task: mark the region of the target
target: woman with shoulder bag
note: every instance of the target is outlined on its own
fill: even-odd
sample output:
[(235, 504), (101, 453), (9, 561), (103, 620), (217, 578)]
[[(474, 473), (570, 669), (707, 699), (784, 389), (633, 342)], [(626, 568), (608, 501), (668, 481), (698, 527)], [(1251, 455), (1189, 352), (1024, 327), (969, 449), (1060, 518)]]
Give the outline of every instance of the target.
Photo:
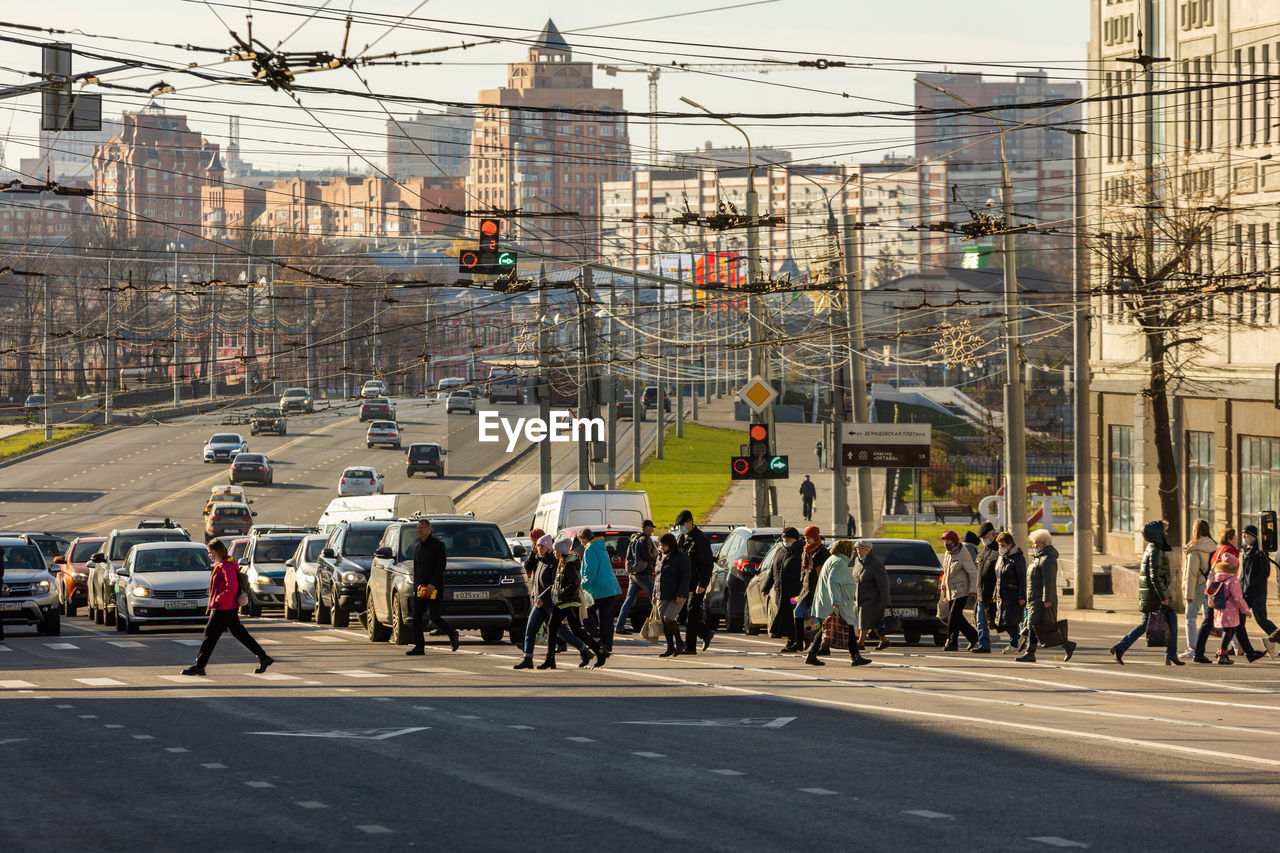
[(1195, 657), (1194, 645), (1198, 632), (1199, 623), (1198, 616), (1203, 614), (1206, 619), (1212, 619), (1212, 612), (1205, 613), (1205, 589), (1213, 570), (1211, 559), (1216, 547), (1211, 535), (1208, 520), (1199, 519), (1194, 523), (1193, 532), (1185, 547), (1182, 584), (1186, 604), (1185, 621), (1187, 649), (1180, 654), (1181, 659), (1191, 659)]
[[(552, 593), (554, 608), (547, 630), (547, 653), (544, 662), (538, 665), (536, 669), (555, 669), (556, 639), (562, 623), (567, 622), (571, 633), (597, 656), (595, 667), (602, 666), (606, 657), (597, 642), (584, 630), (579, 612), (582, 601), (582, 580), (581, 559), (573, 551), (573, 542), (566, 538), (555, 543), (554, 547), (559, 560), (557, 572)], [(591, 658), (585, 654), (579, 667), (586, 667), (590, 662)]]
[[(558, 561), (553, 547), (554, 541), (550, 535), (543, 534), (534, 545), (530, 580), (532, 607), (527, 621), (523, 645), (523, 660), (512, 668), (517, 669), (534, 669), (533, 656), (538, 630), (545, 624), (549, 623), (554, 613), (554, 599), (553, 594), (558, 566)], [(549, 645), (556, 645), (558, 650), (557, 640), (574, 646), (582, 655), (584, 664), (589, 663), (593, 656), (586, 648), (565, 626), (561, 624), (557, 637), (548, 632), (547, 641)]]
[(659, 556), (657, 561), (654, 587), (656, 595), (655, 613), (662, 622), (663, 630), (667, 643), (667, 648), (659, 657), (674, 657), (683, 653), (684, 645), (680, 638), (678, 621), (680, 612), (688, 596), (689, 587), (692, 581), (692, 568), (688, 555), (680, 550), (675, 536), (668, 532), (659, 539)]
[(226, 546), (220, 539), (213, 539), (207, 545), (209, 556), (213, 564), (210, 578), (209, 595), (209, 616), (194, 666), (182, 670), (181, 675), (194, 676), (206, 676), (205, 668), (222, 633), (228, 631), (258, 658), (259, 664), (254, 673), (261, 674), (275, 661), (263, 650), (239, 621), (238, 609), (247, 600), (241, 588), (239, 567), (236, 561), (229, 558)]
[[(812, 605), (814, 615), (821, 623), (828, 619), (839, 620), (841, 624), (833, 627), (832, 635), (844, 627), (846, 634), (849, 628), (856, 630), (858, 621), (858, 586), (849, 563), (855, 549), (851, 540), (841, 539), (833, 545), (830, 557), (824, 562), (817, 582)], [(818, 658), (820, 646), (826, 645), (827, 630), (813, 640), (805, 664), (820, 666), (826, 664)], [(848, 644), (852, 666), (864, 665), (871, 662), (860, 655), (856, 639), (850, 637)]]

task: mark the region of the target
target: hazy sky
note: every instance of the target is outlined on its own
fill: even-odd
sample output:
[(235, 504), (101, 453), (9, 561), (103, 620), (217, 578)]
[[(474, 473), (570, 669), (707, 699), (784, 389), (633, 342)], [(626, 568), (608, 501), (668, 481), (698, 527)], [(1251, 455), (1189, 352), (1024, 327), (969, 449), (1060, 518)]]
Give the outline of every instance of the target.
[[(623, 22), (727, 5), (729, 0), (582, 3), (578, 0), (544, 2), (433, 0), (418, 7), (418, 0), (313, 0), (313, 6), (254, 2), (254, 35), (272, 46), (288, 35), (284, 50), (339, 52), (342, 35), (342, 17), (348, 9), (386, 16), (377, 27), (368, 22), (352, 29), (351, 54), (378, 38), (369, 55), (451, 45), (490, 37), (529, 38), (551, 16), (575, 50), (575, 59), (600, 63), (751, 62), (765, 58), (800, 59), (787, 51), (876, 65), (843, 69), (728, 74), (665, 73), (659, 84), (659, 109), (686, 111), (681, 94), (720, 111), (842, 110), (910, 106), (912, 74), (945, 61), (955, 70), (973, 62), (1045, 65), (1054, 76), (1078, 77), (1084, 64), (1089, 4), (1083, 0), (986, 0), (964, 4), (948, 0), (787, 0), (634, 24)], [(145, 88), (162, 79), (179, 90), (162, 101), (169, 110), (189, 113), (191, 124), (216, 141), (225, 142), (227, 114), (241, 114), (244, 158), (267, 167), (342, 165), (349, 153), (356, 168), (362, 155), (378, 161), (385, 149), (380, 137), (387, 116), (374, 100), (314, 95), (302, 96), (311, 117), (283, 95), (259, 87), (211, 85), (176, 72), (129, 71), (105, 79)], [(0, 27), (0, 33), (33, 39), (62, 38), (94, 51), (174, 62), (218, 62), (218, 55), (89, 36), (108, 36), (219, 48), (233, 44), (222, 21), (244, 35), (246, 3), (160, 0), (105, 3), (100, 0), (6, 0), (2, 19), (13, 23), (77, 30), (85, 35), (49, 36)], [(505, 84), (505, 62), (521, 60), (527, 48), (516, 41), (421, 56), (447, 65), (369, 68), (361, 72), (375, 92), (473, 102), (478, 90)], [(892, 149), (904, 154), (910, 149), (910, 125), (884, 121), (804, 122), (754, 122), (747, 128), (756, 146), (792, 147), (802, 157), (871, 160)], [(0, 132), (7, 166), (34, 154), (37, 97), (0, 102)], [(684, 120), (661, 126), (660, 149), (688, 149), (705, 141), (738, 145), (742, 138), (723, 125)], [(39, 68), (37, 49), (5, 46), (0, 52), (0, 86), (20, 82), (19, 71)], [(647, 109), (647, 88), (643, 73), (607, 77), (597, 70), (597, 85), (623, 88), (628, 109)], [(302, 82), (363, 92), (363, 85), (349, 69), (306, 75)], [(145, 98), (108, 92), (104, 112), (140, 107)], [(645, 119), (635, 119), (630, 130), (633, 147), (648, 145)], [(415, 19), (388, 33), (388, 24), (412, 12)], [(76, 71), (110, 65), (77, 58)], [(414, 107), (386, 103), (398, 116), (413, 112)], [(220, 74), (248, 67), (243, 63), (217, 67)], [(327, 6), (319, 18), (305, 19), (315, 6)], [(1017, 68), (991, 68), (992, 73), (1016, 73)]]

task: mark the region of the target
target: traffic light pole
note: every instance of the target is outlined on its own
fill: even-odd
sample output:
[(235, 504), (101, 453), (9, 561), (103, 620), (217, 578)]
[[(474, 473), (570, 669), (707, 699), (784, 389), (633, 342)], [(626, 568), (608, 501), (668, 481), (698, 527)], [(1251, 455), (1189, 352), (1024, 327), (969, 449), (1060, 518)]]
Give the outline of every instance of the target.
[[(851, 214), (844, 214), (845, 303), (849, 336), (850, 356), (848, 365), (851, 377), (850, 385), (854, 423), (868, 423), (869, 419), (862, 296), (862, 264), (860, 234), (855, 216)], [(870, 538), (876, 526), (873, 511), (871, 472), (869, 468), (860, 467), (856, 469), (856, 484), (858, 500), (858, 536)], [(840, 439), (838, 435), (833, 445), (833, 455), (841, 457)]]
[[(770, 379), (769, 365), (761, 344), (764, 336), (760, 313), (762, 309), (761, 297), (752, 294), (748, 299), (749, 325), (749, 372), (752, 377), (761, 375), (767, 383)], [(757, 250), (757, 233), (755, 221), (758, 215), (758, 199), (755, 188), (754, 175), (754, 166), (749, 166), (746, 200), (748, 259), (748, 282), (754, 285), (760, 281), (759, 260)], [(754, 484), (755, 525), (760, 526), (770, 526), (770, 488), (767, 480), (757, 479)], [(773, 408), (770, 403), (764, 413), (770, 436), (773, 436), (774, 416)]]

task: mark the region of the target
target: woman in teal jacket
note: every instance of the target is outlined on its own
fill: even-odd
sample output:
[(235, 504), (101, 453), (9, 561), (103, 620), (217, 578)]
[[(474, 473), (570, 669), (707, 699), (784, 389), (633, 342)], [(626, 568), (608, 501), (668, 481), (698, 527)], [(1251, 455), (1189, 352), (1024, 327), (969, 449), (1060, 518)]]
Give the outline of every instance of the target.
[[(822, 566), (817, 583), (812, 605), (814, 617), (821, 621), (833, 613), (856, 632), (858, 619), (857, 586), (850, 563), (854, 548), (851, 540), (841, 539), (832, 548), (831, 555)], [(805, 662), (811, 665), (825, 665), (818, 657), (822, 640), (815, 638)], [(860, 655), (856, 640), (851, 636), (849, 644), (852, 665), (857, 666), (871, 662)]]
[(591, 529), (583, 529), (579, 534), (579, 539), (584, 546), (582, 584), (584, 589), (595, 601), (588, 607), (588, 615), (585, 624), (588, 631), (599, 638), (603, 654), (597, 666), (603, 665), (604, 661), (612, 652), (615, 624), (615, 615), (622, 591), (612, 566), (612, 561), (603, 537), (597, 538)]

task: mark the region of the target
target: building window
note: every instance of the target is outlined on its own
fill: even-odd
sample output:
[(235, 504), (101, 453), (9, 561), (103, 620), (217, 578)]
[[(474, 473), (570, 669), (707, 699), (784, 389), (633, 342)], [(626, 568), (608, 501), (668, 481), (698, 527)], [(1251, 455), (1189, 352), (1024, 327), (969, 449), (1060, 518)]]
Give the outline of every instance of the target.
[(1186, 436), (1187, 457), (1186, 466), (1188, 504), (1187, 530), (1191, 530), (1196, 519), (1203, 518), (1208, 521), (1211, 530), (1214, 526), (1214, 488), (1213, 484), (1214, 464), (1214, 436), (1212, 432), (1202, 431), (1187, 431)]
[(1117, 532), (1132, 532), (1134, 528), (1134, 492), (1132, 438), (1133, 428), (1129, 426), (1111, 425), (1109, 429), (1109, 466), (1110, 530)]
[(1260, 525), (1261, 511), (1280, 505), (1280, 438), (1242, 435), (1240, 439), (1240, 487), (1241, 526)]

